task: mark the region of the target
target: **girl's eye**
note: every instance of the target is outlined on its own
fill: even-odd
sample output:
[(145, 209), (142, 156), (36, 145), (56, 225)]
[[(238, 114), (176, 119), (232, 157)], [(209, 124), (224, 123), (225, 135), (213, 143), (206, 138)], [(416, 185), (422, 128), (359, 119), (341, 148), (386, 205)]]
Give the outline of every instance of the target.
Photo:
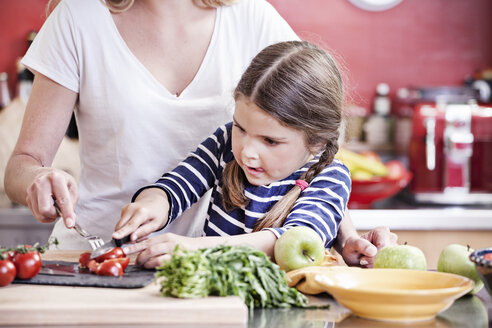
[(236, 123), (233, 123), (233, 127), (237, 128), (240, 132), (245, 132), (245, 130), (240, 126)]
[(274, 140), (269, 138), (265, 138), (265, 142), (270, 145), (277, 145), (278, 143), (278, 142)]

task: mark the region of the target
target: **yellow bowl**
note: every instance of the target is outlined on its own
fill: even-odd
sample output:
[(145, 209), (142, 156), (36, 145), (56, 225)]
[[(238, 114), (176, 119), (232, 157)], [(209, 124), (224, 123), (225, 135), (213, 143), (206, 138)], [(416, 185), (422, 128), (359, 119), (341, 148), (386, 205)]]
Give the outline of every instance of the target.
[(314, 281), (322, 288), (336, 299), (340, 304), (349, 309), (356, 315), (364, 318), (388, 321), (420, 321), (429, 320), (452, 305), (454, 300), (468, 293), (474, 286), (473, 281), (465, 277), (447, 273), (399, 269), (363, 269), (359, 268), (334, 266), (324, 269), (323, 273), (314, 275)]

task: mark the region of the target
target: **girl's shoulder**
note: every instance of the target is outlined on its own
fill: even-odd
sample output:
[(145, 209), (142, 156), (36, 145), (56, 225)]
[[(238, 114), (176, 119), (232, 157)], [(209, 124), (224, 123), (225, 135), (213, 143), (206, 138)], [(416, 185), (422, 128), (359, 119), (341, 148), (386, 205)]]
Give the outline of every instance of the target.
[(345, 188), (349, 190), (351, 187), (351, 176), (350, 172), (346, 166), (342, 162), (335, 158), (332, 163), (324, 168), (313, 180), (310, 185), (317, 185), (318, 187), (328, 185), (336, 184), (345, 186)]

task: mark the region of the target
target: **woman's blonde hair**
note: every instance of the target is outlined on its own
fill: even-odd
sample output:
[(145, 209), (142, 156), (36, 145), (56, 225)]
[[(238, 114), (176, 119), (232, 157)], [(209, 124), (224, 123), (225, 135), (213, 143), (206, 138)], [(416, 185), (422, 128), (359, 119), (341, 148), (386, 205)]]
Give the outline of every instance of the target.
[[(110, 11), (118, 13), (123, 12), (129, 9), (133, 4), (135, 0), (99, 0), (106, 6), (107, 6)], [(200, 6), (207, 7), (218, 8), (216, 7), (231, 5), (239, 0), (192, 0)], [(46, 9), (46, 15), (48, 16), (51, 12), (61, 0), (49, 0)]]
[[(312, 165), (300, 178), (309, 183), (327, 166), (332, 162), (338, 150), (338, 140), (344, 100), (342, 77), (335, 61), (326, 51), (308, 42), (296, 41), (276, 43), (266, 48), (255, 57), (241, 78), (235, 90), (234, 98), (245, 97), (267, 113), (280, 121), (282, 125), (304, 132), (306, 145), (313, 154), (322, 151), (318, 161)], [(222, 187), (224, 208), (229, 211), (247, 205), (248, 200), (243, 193), (247, 180), (245, 175), (234, 158), (224, 169)], [(268, 227), (280, 227), (300, 194), (301, 190), (300, 186), (295, 186), (283, 197), (262, 217), (256, 222), (253, 232)]]

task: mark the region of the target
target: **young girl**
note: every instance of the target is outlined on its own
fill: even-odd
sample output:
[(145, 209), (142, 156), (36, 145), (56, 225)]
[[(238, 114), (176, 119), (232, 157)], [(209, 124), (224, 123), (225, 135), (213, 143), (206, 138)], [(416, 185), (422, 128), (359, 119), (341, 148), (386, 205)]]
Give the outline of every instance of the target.
[(185, 248), (194, 249), (222, 244), (249, 244), (272, 255), (276, 239), (289, 228), (300, 225), (308, 226), (319, 234), (328, 249), (334, 241), (349, 198), (351, 181), (348, 169), (334, 157), (337, 151), (344, 96), (341, 75), (332, 57), (323, 50), (307, 42), (291, 41), (271, 45), (257, 55), (243, 75), (235, 91), (235, 110), (232, 122), (221, 127), (172, 171), (163, 175), (156, 183), (140, 189), (133, 197), (134, 202), (124, 207), (113, 237), (120, 238), (131, 233), (131, 239), (136, 240), (162, 228), (181, 214), (210, 189), (212, 194), (202, 238), (192, 238), (166, 233), (128, 247), (127, 254), (148, 248), (137, 257), (137, 263), (153, 268), (179, 244)]

